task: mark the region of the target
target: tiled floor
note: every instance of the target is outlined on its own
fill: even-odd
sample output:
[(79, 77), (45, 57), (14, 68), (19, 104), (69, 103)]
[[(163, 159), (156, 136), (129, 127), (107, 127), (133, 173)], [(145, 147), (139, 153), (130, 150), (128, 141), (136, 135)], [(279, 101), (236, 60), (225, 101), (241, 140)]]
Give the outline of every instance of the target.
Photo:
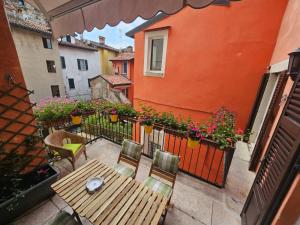
[[(237, 225), (242, 223), (239, 215), (251, 186), (254, 178), (254, 174), (248, 171), (249, 152), (244, 143), (237, 143), (237, 149), (234, 156), (227, 180), (226, 189), (220, 189), (193, 178), (183, 173), (179, 173), (176, 182), (172, 198), (173, 208), (168, 211), (167, 217), (165, 223), (167, 225)], [(57, 195), (35, 207), (12, 224), (19, 225), (42, 225), (57, 213), (61, 209), (71, 212), (70, 207), (61, 199)], [(88, 152), (88, 160), (97, 159), (109, 165), (113, 165), (116, 161), (120, 150), (120, 146), (103, 139), (87, 146)], [(142, 158), (136, 179), (142, 181), (148, 176), (151, 163), (150, 159), (143, 157)], [(55, 164), (61, 171), (62, 176), (71, 171), (71, 164), (67, 161), (62, 161)], [(87, 163), (82, 156), (76, 166)], [(83, 218), (83, 224), (91, 224)]]

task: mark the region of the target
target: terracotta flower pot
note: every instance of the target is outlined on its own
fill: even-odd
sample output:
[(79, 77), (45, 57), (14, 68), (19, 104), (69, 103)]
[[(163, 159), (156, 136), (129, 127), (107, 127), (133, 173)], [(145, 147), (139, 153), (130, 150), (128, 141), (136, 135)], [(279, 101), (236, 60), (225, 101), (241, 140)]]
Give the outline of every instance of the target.
[(188, 138), (188, 147), (191, 148), (195, 148), (199, 146), (199, 141), (198, 140), (194, 140), (190, 138)]
[(72, 120), (72, 124), (74, 125), (78, 125), (81, 124), (81, 118), (82, 120), (81, 116), (71, 116)]
[(110, 115), (110, 118), (111, 122), (117, 122), (118, 120), (118, 115)]
[(144, 125), (144, 129), (146, 134), (148, 134), (148, 135), (152, 133), (153, 129), (153, 125), (149, 126), (148, 125)]

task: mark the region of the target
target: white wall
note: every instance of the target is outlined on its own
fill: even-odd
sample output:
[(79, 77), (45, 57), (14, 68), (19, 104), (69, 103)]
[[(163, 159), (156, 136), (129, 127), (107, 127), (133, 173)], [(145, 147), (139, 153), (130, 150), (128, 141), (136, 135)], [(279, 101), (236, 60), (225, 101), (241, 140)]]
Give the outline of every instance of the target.
[[(67, 96), (73, 98), (87, 99), (91, 99), (91, 90), (88, 86), (88, 79), (96, 76), (102, 73), (101, 68), (99, 56), (99, 52), (95, 51), (63, 46), (59, 45), (60, 56), (64, 56), (65, 60), (66, 68), (62, 70), (63, 78), (65, 86)], [(86, 59), (88, 62), (88, 71), (83, 71), (79, 70), (77, 64), (77, 59)], [(70, 89), (68, 81), (69, 78), (73, 78), (75, 83), (75, 89)]]

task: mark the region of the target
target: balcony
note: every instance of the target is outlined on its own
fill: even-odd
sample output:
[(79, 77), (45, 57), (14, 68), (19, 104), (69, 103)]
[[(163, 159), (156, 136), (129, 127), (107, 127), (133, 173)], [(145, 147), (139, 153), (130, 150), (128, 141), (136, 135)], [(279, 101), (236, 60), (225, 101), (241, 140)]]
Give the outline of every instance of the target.
[[(228, 175), (225, 188), (218, 188), (189, 175), (183, 172), (179, 172), (175, 185), (174, 192), (171, 201), (174, 207), (169, 209), (165, 223), (168, 225), (186, 224), (197, 225), (234, 225), (241, 224), (240, 213), (245, 200), (254, 178), (254, 174), (248, 171), (248, 165), (249, 155), (244, 143), (238, 141), (236, 149)], [(38, 225), (43, 224), (56, 214), (61, 208), (71, 213), (71, 208), (61, 199), (56, 195), (32, 209), (16, 221), (14, 225)], [(100, 138), (87, 144), (87, 150), (88, 160), (96, 159), (112, 167), (117, 162), (117, 158), (120, 150), (120, 145), (103, 138)], [(151, 159), (143, 155), (141, 161), (136, 179), (141, 182), (148, 176), (151, 164)], [(65, 160), (53, 163), (58, 167), (61, 172), (61, 176), (64, 176), (72, 171), (71, 163)], [(76, 163), (76, 168), (86, 163), (84, 156), (82, 156)], [(83, 224), (91, 224), (83, 218)]]

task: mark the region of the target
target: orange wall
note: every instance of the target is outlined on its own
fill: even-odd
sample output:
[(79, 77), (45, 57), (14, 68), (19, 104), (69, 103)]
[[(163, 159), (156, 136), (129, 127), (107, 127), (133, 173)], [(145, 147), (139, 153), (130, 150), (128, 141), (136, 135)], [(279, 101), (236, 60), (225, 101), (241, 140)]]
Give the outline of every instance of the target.
[(164, 78), (152, 77), (145, 77), (143, 73), (144, 51), (144, 31), (135, 34), (135, 63), (134, 74), (135, 78), (134, 99), (135, 106), (142, 102), (154, 104), (158, 110), (164, 110), (168, 108), (176, 114), (181, 114), (186, 117), (190, 115), (194, 119), (198, 120), (206, 117), (221, 106), (225, 106), (238, 113), (238, 126), (245, 127), (256, 96), (257, 89), (262, 76), (269, 64), (283, 14), (288, 0), (244, 0), (239, 2), (235, 2), (229, 7), (211, 6), (200, 10), (186, 8), (178, 13), (152, 25), (148, 29), (170, 26), (166, 63), (166, 69)]
[(298, 175), (295, 179), (291, 187), (284, 200), (282, 205), (279, 210), (272, 223), (272, 225), (295, 225), (299, 224), (300, 220), (300, 209), (299, 205), (300, 193), (300, 175)]
[(289, 53), (296, 49), (300, 47), (300, 1), (298, 0), (289, 0), (282, 22), (275, 49), (272, 57), (271, 64), (273, 64), (277, 63), (286, 59), (288, 59), (288, 53)]

